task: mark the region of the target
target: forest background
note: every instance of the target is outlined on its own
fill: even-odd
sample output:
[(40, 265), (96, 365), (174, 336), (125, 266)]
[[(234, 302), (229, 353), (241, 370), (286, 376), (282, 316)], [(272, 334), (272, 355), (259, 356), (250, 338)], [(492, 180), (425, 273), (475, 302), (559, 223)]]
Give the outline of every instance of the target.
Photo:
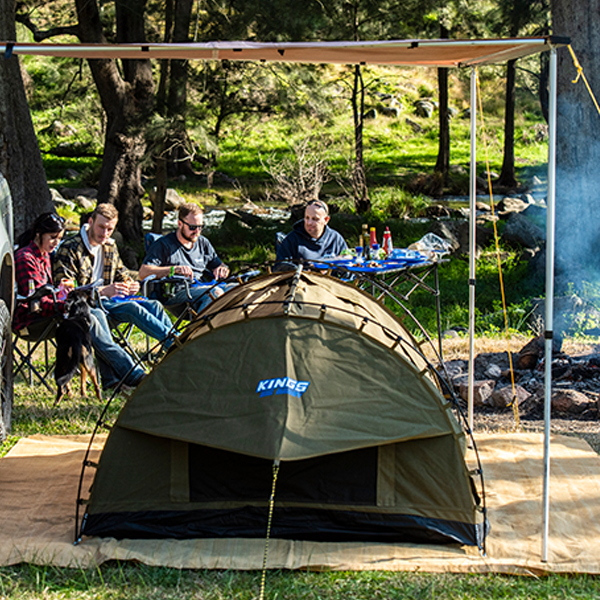
[[(119, 229), (126, 242), (142, 255), (142, 204), (153, 204), (153, 230), (160, 231), (166, 187), (175, 187), (183, 196), (206, 206), (228, 207), (247, 200), (274, 205), (301, 203), (320, 194), (339, 213), (333, 221), (353, 246), (362, 222), (391, 225), (397, 245), (407, 245), (425, 232), (428, 225), (407, 218), (422, 216), (434, 198), (467, 194), (469, 157), (468, 72), (463, 70), (407, 69), (186, 61), (90, 61), (24, 57), (20, 71), (37, 143), (42, 151), (42, 169), (32, 167), (31, 151), (23, 186), (37, 191), (25, 194), (26, 211), (16, 210), (16, 231), (25, 228), (34, 216), (52, 205), (46, 186), (96, 187), (98, 201), (112, 201), (120, 211)], [(544, 35), (550, 33), (550, 3), (543, 1), (370, 2), (363, 0), (301, 5), (288, 1), (218, 2), (150, 2), (126, 0), (113, 3), (61, 2), (17, 2), (15, 6), (15, 39), (43, 41), (206, 41), (216, 39), (300, 40), (312, 39), (376, 39), (418, 37), (472, 37)], [(524, 193), (535, 176), (545, 178), (548, 53), (479, 71), (495, 192)], [(228, 229), (213, 233), (213, 242), (226, 260), (256, 262), (272, 257), (274, 231)], [(505, 252), (506, 274), (511, 284), (511, 327), (525, 330), (532, 298), (542, 292), (540, 281), (531, 281), (518, 251)], [(466, 326), (466, 261), (443, 267), (445, 328)], [(483, 282), (479, 329), (490, 331), (502, 325), (494, 257), (482, 265)], [(433, 307), (426, 297), (421, 318), (427, 327), (433, 326)]]

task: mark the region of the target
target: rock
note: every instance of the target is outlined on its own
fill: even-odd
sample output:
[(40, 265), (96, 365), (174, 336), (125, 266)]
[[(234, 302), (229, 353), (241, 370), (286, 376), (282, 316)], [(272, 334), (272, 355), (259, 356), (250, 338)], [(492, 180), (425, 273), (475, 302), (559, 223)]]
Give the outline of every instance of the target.
[(591, 407), (592, 401), (584, 394), (575, 390), (569, 389), (560, 389), (553, 392), (551, 396), (551, 410), (560, 413), (565, 413), (580, 414)]
[[(446, 240), (450, 243), (452, 250), (458, 254), (469, 254), (469, 222), (466, 220), (457, 220), (455, 221), (439, 221), (432, 224), (431, 232), (432, 232)], [(476, 229), (477, 253), (479, 254), (484, 247), (488, 245), (493, 238), (493, 232), (489, 228), (485, 228), (478, 225)]]
[(143, 220), (149, 220), (153, 219), (153, 217), (154, 213), (152, 209), (146, 206), (143, 206)]
[(60, 193), (59, 191), (54, 188), (49, 188), (50, 194), (51, 194), (51, 198), (53, 202), (62, 201), (64, 200), (64, 198)]
[(511, 246), (533, 248), (537, 248), (545, 240), (545, 232), (526, 217), (519, 213), (512, 213), (505, 225), (501, 238), (504, 242)]
[(425, 118), (431, 118), (435, 109), (435, 105), (432, 101), (423, 99), (421, 100), (417, 100), (414, 105), (415, 107), (415, 114), (420, 117)]
[(375, 108), (371, 108), (364, 113), (364, 119), (373, 120), (377, 119), (378, 115), (378, 113), (376, 109)]
[(547, 210), (545, 207), (539, 206), (535, 204), (529, 204), (521, 214), (529, 219), (537, 225), (544, 230), (546, 226)]
[(524, 202), (521, 198), (505, 197), (501, 201), (497, 203), (496, 208), (497, 212), (501, 213), (520, 212), (524, 210), (528, 207), (528, 203)]
[(186, 200), (178, 194), (176, 190), (171, 188), (166, 189), (165, 206), (165, 210), (177, 210), (181, 206), (186, 203)]
[(445, 339), (456, 339), (460, 337), (458, 332), (454, 330), (450, 329), (451, 330), (445, 330), (442, 334), (442, 338)]
[(488, 213), (492, 212), (491, 211), (491, 207), (487, 204), (485, 202), (477, 201), (475, 206), (477, 211)]
[(78, 179), (81, 175), (79, 172), (74, 169), (70, 168), (69, 168), (65, 170), (65, 177), (70, 180), (74, 180)]
[(450, 174), (461, 175), (465, 175), (467, 174), (467, 170), (461, 165), (450, 165), (449, 170)]
[(500, 378), (502, 374), (502, 370), (501, 367), (494, 363), (491, 363), (485, 371), (485, 375), (492, 379), (496, 380)]
[(97, 190), (93, 188), (68, 188), (64, 187), (60, 189), (60, 192), (64, 198), (70, 199), (74, 199), (78, 196), (84, 196), (88, 198), (97, 199)]
[(434, 204), (426, 207), (424, 212), (424, 216), (431, 219), (443, 217), (450, 217), (452, 213), (451, 214), (451, 209), (446, 206), (438, 204)]
[(400, 110), (401, 109), (396, 106), (393, 106), (389, 107), (384, 107), (380, 108), (382, 115), (389, 117), (398, 118), (400, 117)]
[(47, 127), (41, 130), (39, 134), (50, 134), (55, 135), (59, 137), (65, 137), (77, 134), (77, 131), (74, 127), (70, 125), (66, 125), (59, 120), (55, 120)]
[(519, 352), (514, 366), (518, 369), (527, 370), (533, 370), (537, 365), (539, 360), (544, 356), (545, 344), (543, 335), (539, 335), (525, 345)]
[[(505, 408), (511, 405), (513, 401), (513, 393), (512, 386), (510, 385), (504, 387), (495, 389), (491, 396), (491, 404), (498, 408)], [(530, 393), (519, 385), (515, 385), (515, 394), (517, 405), (519, 405), (530, 397)]]
[(445, 369), (451, 379), (455, 377), (463, 374), (468, 366), (467, 361), (461, 360), (454, 360), (450, 361), (445, 361), (444, 363)]
[(449, 106), (448, 109), (449, 118), (454, 118), (458, 116), (459, 114), (459, 110), (452, 106)]
[(59, 197), (53, 200), (55, 206), (64, 206), (69, 208), (73, 210), (76, 208), (76, 204), (73, 201), (67, 200), (61, 197)]
[(422, 133), (423, 129), (418, 123), (406, 117), (405, 122), (408, 126), (409, 125), (415, 134), (419, 134)]
[[(473, 392), (473, 406), (482, 406), (487, 404), (493, 393), (496, 382), (493, 380), (480, 380), (474, 381)], [(459, 390), (459, 395), (466, 401), (468, 401), (468, 383), (461, 383)]]
[(86, 197), (82, 195), (77, 195), (74, 200), (77, 205), (87, 211), (91, 211), (95, 208), (96, 204), (93, 200)]

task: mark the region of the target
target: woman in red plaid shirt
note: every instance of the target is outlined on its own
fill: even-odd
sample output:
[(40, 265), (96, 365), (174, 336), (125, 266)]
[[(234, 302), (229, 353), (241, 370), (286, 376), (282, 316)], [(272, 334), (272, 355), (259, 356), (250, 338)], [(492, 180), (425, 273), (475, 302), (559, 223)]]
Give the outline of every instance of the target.
[[(20, 247), (15, 256), (15, 264), (17, 292), (20, 296), (28, 296), (36, 289), (46, 284), (53, 284), (50, 255), (55, 250), (62, 238), (65, 230), (64, 219), (55, 213), (44, 213), (36, 219), (31, 229), (20, 238)], [(17, 305), (13, 319), (13, 329), (18, 330), (41, 318), (52, 316), (64, 306), (63, 302), (55, 303), (51, 295), (41, 298), (35, 312), (31, 311), (27, 302)]]

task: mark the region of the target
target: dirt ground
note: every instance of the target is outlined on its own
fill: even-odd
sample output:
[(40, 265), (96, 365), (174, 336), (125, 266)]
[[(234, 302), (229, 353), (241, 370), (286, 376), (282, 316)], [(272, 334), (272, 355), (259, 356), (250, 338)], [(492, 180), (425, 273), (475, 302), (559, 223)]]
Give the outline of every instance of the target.
[[(544, 428), (543, 412), (540, 407), (533, 409), (525, 405), (516, 416), (511, 408), (497, 409), (484, 407), (475, 409), (473, 417), (473, 427), (475, 432), (507, 432), (512, 431), (543, 432)], [(596, 452), (600, 454), (600, 422), (597, 414), (586, 413), (581, 415), (571, 415), (567, 418), (563, 415), (557, 417), (553, 415), (551, 419), (551, 433), (575, 436), (585, 439)], [(475, 354), (493, 352), (506, 352), (509, 348), (511, 352), (517, 352), (532, 338), (524, 336), (513, 336), (508, 340), (501, 338), (478, 338), (475, 342)], [(468, 360), (468, 338), (452, 338), (443, 341), (444, 360)], [(572, 339), (566, 339), (563, 344), (562, 351), (569, 356), (578, 357), (600, 352), (598, 345), (579, 342)], [(560, 386), (564, 389), (564, 384)]]

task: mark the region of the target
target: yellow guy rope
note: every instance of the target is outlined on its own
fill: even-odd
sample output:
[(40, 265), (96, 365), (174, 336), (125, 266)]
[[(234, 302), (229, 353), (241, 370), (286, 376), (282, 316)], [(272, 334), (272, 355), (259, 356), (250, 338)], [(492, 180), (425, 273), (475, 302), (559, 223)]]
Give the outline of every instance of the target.
[(583, 69), (572, 48), (569, 44), (568, 48), (572, 57), (574, 65), (577, 71), (577, 77), (571, 83), (576, 84), (580, 78), (583, 80), (586, 87), (599, 114), (600, 114), (600, 107), (589, 84), (587, 79), (583, 71)]
[(267, 530), (265, 540), (265, 544), (261, 577), (260, 586), (259, 600), (264, 600), (265, 593), (266, 579), (267, 563), (268, 557), (270, 536), (275, 499), (276, 484), (280, 466), (280, 462), (278, 458), (274, 462), (272, 469), (272, 488), (269, 503)]
[[(495, 218), (492, 219), (494, 233), (495, 245), (498, 268), (505, 329), (505, 334), (510, 370), (512, 390), (512, 399), (511, 404), (515, 420), (516, 426), (520, 428), (520, 423), (515, 383), (514, 371), (510, 346), (508, 318), (506, 304), (505, 293), (502, 272), (499, 244), (499, 239), (496, 222)], [(487, 139), (483, 114), (479, 74), (477, 69), (475, 69), (475, 74), (477, 90), (477, 96), (479, 107), (479, 113), (481, 121), (481, 135), (484, 147), (485, 153), (486, 168), (490, 198), (490, 204), (492, 217), (495, 217), (494, 206), (493, 194), (487, 144)]]

